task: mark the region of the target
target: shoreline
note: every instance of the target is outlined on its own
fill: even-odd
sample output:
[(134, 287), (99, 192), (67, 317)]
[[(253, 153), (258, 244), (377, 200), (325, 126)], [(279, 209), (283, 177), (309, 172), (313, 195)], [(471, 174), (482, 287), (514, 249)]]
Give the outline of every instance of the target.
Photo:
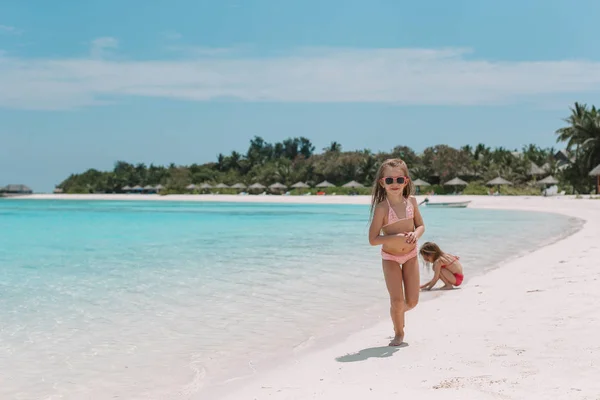
[[(309, 196), (303, 195), (240, 195), (218, 194), (178, 194), (172, 195), (144, 194), (27, 194), (25, 195), (13, 195), (0, 198), (0, 200), (44, 200), (77, 201), (139, 201), (160, 202), (164, 201), (181, 202), (218, 202), (241, 203), (267, 203), (290, 204), (337, 204), (370, 205), (371, 195), (327, 195), (321, 196), (313, 195)], [(470, 208), (476, 203), (478, 208), (508, 209), (502, 206), (508, 199), (537, 201), (592, 200), (600, 200), (600, 198), (593, 195), (584, 195), (578, 198), (574, 195), (548, 196), (500, 196), (478, 195), (420, 195), (414, 196), (419, 203), (426, 198), (430, 199), (431, 203), (440, 202), (452, 202), (471, 201)], [(545, 212), (552, 212), (550, 209)]]
[[(600, 327), (600, 313), (594, 306), (600, 299), (597, 294), (584, 305), (591, 310), (585, 323), (592, 323), (581, 335), (581, 326), (561, 334), (552, 322), (553, 312), (563, 299), (579, 294), (579, 298), (593, 290), (582, 281), (577, 282), (583, 287), (560, 286), (548, 270), (563, 273), (562, 279), (573, 285), (581, 267), (574, 259), (586, 265), (590, 280), (600, 278), (593, 266), (600, 255), (600, 226), (593, 226), (593, 220), (600, 221), (600, 202), (558, 198), (520, 198), (481, 196), (453, 196), (456, 200), (473, 199), (472, 208), (536, 211), (567, 215), (579, 220), (575, 229), (538, 247), (511, 257), (481, 274), (473, 277), (461, 289), (448, 292), (423, 293), (423, 297), (438, 301), (421, 301), (418, 307), (407, 315), (407, 346), (400, 348), (386, 347), (390, 322), (385, 320), (340, 338), (338, 342), (312, 348), (274, 368), (266, 368), (249, 378), (240, 378), (228, 388), (207, 388), (208, 394), (217, 393), (225, 400), (245, 399), (382, 398), (395, 398), (399, 395), (414, 395), (421, 399), (483, 399), (560, 398), (585, 399), (600, 393), (600, 385), (591, 377), (590, 366), (600, 367), (600, 351), (595, 354), (577, 349), (583, 345), (598, 347), (592, 332)], [(574, 307), (560, 310), (565, 313), (560, 319), (580, 326), (582, 319), (576, 304), (568, 303)], [(544, 293), (554, 304), (531, 297), (536, 293)], [(559, 374), (552, 365), (567, 364)], [(585, 360), (577, 369), (568, 363)], [(507, 302), (511, 304), (510, 313), (503, 312)], [(546, 386), (539, 390), (540, 379)], [(196, 398), (201, 398), (207, 392), (200, 392)], [(547, 346), (540, 350), (540, 340)], [(548, 364), (549, 359), (555, 358), (557, 362)], [(573, 260), (566, 255), (573, 252)], [(495, 313), (497, 320), (489, 315)]]

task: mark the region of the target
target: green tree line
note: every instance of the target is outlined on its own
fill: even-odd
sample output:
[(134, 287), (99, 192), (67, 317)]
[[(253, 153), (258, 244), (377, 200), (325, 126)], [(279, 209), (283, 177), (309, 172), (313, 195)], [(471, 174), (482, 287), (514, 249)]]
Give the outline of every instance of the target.
[[(158, 166), (117, 161), (112, 171), (99, 171), (93, 168), (78, 174), (73, 174), (57, 186), (67, 193), (120, 193), (125, 186), (163, 185), (166, 193), (187, 192), (186, 187), (190, 184), (243, 183), (247, 185), (258, 182), (264, 185), (280, 182), (288, 186), (300, 181), (313, 186), (317, 183), (326, 180), (338, 186), (353, 180), (367, 185), (371, 184), (379, 164), (386, 158), (395, 157), (404, 159), (410, 168), (413, 179), (420, 178), (434, 185), (439, 185), (456, 176), (476, 186), (500, 176), (514, 183), (515, 187), (524, 187), (533, 180), (550, 174), (559, 179), (563, 188), (570, 192), (589, 193), (593, 187), (593, 181), (588, 175), (589, 171), (600, 163), (600, 112), (593, 106), (575, 103), (570, 116), (565, 119), (566, 125), (556, 131), (557, 142), (565, 146), (565, 151), (561, 153), (554, 148), (542, 148), (533, 144), (510, 150), (503, 147), (492, 148), (480, 143), (474, 146), (468, 145), (457, 148), (442, 144), (428, 147), (419, 155), (408, 146), (397, 146), (387, 152), (373, 152), (368, 149), (349, 151), (343, 151), (341, 143), (333, 142), (318, 153), (309, 138), (302, 137), (289, 138), (281, 142), (269, 143), (257, 135), (252, 139), (245, 154), (234, 151), (229, 154), (218, 154), (216, 161), (202, 164)], [(532, 163), (544, 170), (536, 173)], [(436, 190), (445, 190), (438, 186)]]

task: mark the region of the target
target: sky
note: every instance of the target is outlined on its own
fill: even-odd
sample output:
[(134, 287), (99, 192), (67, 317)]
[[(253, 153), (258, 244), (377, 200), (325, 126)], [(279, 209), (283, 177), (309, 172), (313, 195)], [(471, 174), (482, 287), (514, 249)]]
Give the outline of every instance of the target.
[(558, 148), (554, 131), (562, 126), (575, 100), (592, 105), (600, 93), (600, 54), (598, 49), (600, 2), (593, 0), (453, 0), (408, 1), (400, 0), (209, 0), (90, 0), (86, 1), (4, 0), (0, 3), (0, 185), (25, 183), (38, 192), (50, 191), (70, 174), (92, 169), (109, 170), (117, 160), (167, 165), (172, 162), (180, 165), (214, 161), (219, 153), (244, 152), (255, 135), (273, 142), (296, 136), (309, 137), (319, 151), (333, 141), (342, 143), (344, 151), (367, 148), (377, 151), (404, 144), (418, 151), (435, 144), (458, 146), (480, 143), (517, 149), (529, 143)]

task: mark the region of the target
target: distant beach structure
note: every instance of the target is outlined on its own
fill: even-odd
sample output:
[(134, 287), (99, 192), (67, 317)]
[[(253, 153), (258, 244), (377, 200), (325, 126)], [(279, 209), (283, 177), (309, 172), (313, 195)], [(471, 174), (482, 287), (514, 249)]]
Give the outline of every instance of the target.
[(0, 187), (0, 194), (7, 195), (20, 195), (31, 194), (33, 193), (32, 189), (27, 186), (23, 184), (10, 184), (4, 187)]

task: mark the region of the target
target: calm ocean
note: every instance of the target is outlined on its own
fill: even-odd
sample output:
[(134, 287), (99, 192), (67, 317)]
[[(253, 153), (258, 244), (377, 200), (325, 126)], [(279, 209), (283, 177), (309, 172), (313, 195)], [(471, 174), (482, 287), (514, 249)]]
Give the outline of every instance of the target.
[[(275, 355), (284, 357), (309, 347), (315, 339), (332, 333), (353, 319), (368, 323), (373, 308), (387, 312), (387, 295), (382, 275), (378, 248), (368, 246), (368, 206), (355, 205), (315, 205), (125, 201), (1, 200), (0, 207), (0, 399), (186, 399), (206, 386), (235, 375), (249, 374)], [(467, 209), (422, 209), (427, 231), (422, 240), (435, 240), (446, 250), (460, 255), (466, 270), (466, 280), (503, 260), (571, 231), (576, 222), (566, 217), (542, 213)]]

